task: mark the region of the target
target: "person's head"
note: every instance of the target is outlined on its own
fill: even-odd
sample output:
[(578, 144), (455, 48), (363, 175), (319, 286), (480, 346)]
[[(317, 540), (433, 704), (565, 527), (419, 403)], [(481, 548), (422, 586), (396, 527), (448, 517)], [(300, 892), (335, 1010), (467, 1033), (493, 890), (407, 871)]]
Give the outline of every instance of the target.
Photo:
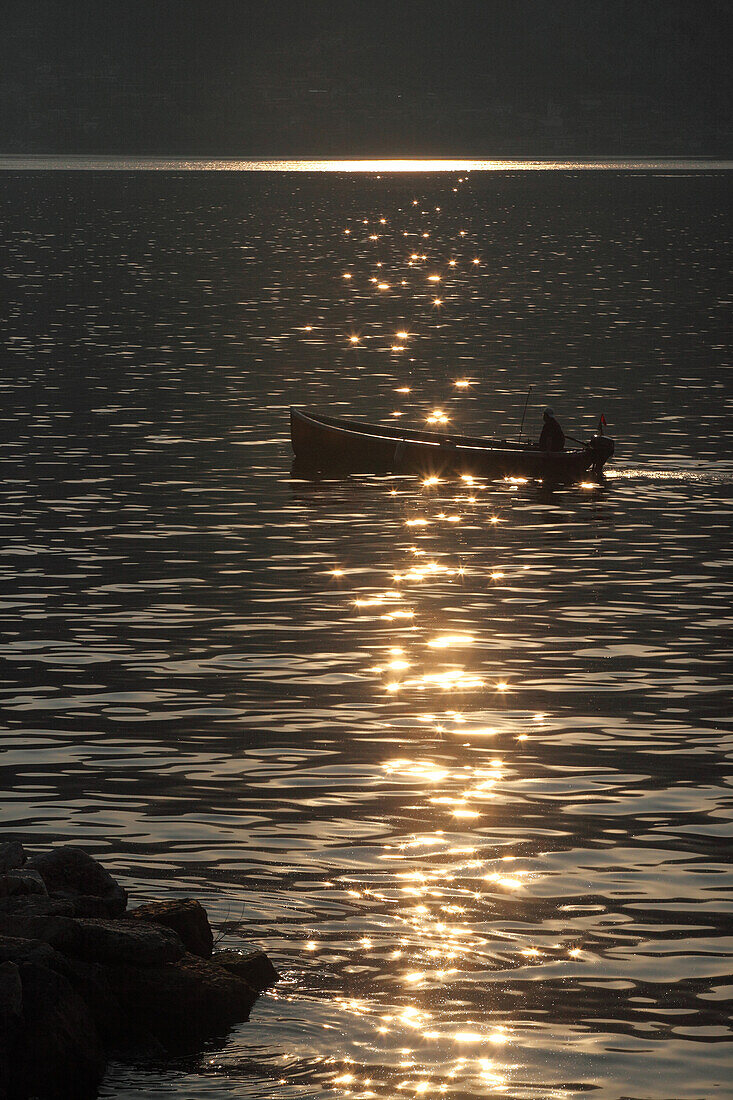
[(552, 408), (548, 407), (544, 409), (543, 416), (545, 420), (547, 420), (554, 417), (554, 413)]

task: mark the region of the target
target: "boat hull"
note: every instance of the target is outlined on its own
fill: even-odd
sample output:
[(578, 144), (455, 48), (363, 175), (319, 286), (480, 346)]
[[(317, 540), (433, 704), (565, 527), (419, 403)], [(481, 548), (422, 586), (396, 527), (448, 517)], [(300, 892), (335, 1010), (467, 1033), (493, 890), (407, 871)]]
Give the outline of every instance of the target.
[(613, 442), (602, 436), (603, 448), (590, 444), (575, 451), (545, 452), (532, 447), (495, 440), (489, 441), (471, 437), (449, 436), (415, 430), (373, 426), (326, 416), (297, 408), (290, 408), (291, 438), (297, 466), (304, 470), (339, 473), (358, 472), (413, 474), (424, 476), (458, 476), (465, 474), (494, 477), (511, 476), (559, 482), (574, 481), (593, 469), (599, 474), (604, 461), (613, 453)]

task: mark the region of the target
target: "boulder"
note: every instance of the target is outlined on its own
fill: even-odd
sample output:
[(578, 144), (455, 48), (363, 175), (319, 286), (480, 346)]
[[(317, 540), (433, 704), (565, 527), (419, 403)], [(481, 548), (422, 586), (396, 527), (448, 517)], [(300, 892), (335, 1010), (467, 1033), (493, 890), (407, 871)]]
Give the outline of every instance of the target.
[(71, 916), (107, 919), (113, 919), (119, 916), (128, 916), (124, 909), (120, 912), (115, 911), (119, 908), (119, 904), (110, 904), (108, 899), (79, 894), (79, 895), (65, 894), (61, 895), (54, 895), (55, 899), (64, 900), (69, 905)]
[(172, 1053), (190, 1051), (198, 1041), (225, 1033), (234, 1023), (246, 1020), (259, 992), (277, 980), (278, 974), (263, 951), (253, 949), (213, 952), (213, 936), (206, 912), (198, 901), (188, 898), (142, 905), (126, 915), (127, 895), (103, 867), (79, 848), (61, 847), (27, 861), (21, 844), (10, 840), (0, 845), (0, 1100), (85, 1100), (96, 1096), (109, 1054), (124, 1059), (163, 1058)]
[[(54, 971), (65, 978), (91, 1011), (99, 1036), (107, 1052), (119, 1057), (152, 1058), (165, 1056), (165, 1049), (140, 1030), (135, 1019), (124, 1013), (109, 983), (104, 965), (62, 955), (47, 944), (37, 940), (12, 939), (8, 937), (0, 937), (0, 1042), (20, 1013), (13, 1013), (11, 1018), (3, 1006), (14, 1006), (13, 987), (9, 985), (6, 975), (12, 976), (11, 967), (17, 971), (23, 963), (33, 963)], [(22, 1001), (20, 979), (18, 974), (17, 997)]]
[(4, 1031), (19, 1022), (22, 1014), (22, 988), (19, 969), (17, 963), (10, 961), (2, 961), (0, 965), (0, 1031)]
[(185, 951), (184, 945), (173, 930), (139, 920), (120, 919), (108, 920), (82, 918), (71, 921), (75, 929), (72, 939), (64, 953), (107, 964), (125, 964), (138, 967), (157, 967), (180, 959)]
[(250, 948), (245, 950), (229, 949), (217, 951), (212, 955), (212, 961), (230, 972), (244, 979), (255, 989), (259, 992), (272, 986), (279, 978), (279, 974), (265, 952), (256, 948)]
[(25, 853), (22, 844), (17, 841), (5, 841), (0, 844), (0, 874), (22, 867), (26, 861)]
[(61, 937), (67, 924), (73, 923), (69, 918), (53, 915), (40, 915), (33, 911), (20, 913), (16, 912), (0, 912), (0, 937), (27, 940), (39, 940), (54, 946), (56, 939)]
[(155, 968), (127, 967), (106, 967), (106, 976), (124, 1014), (134, 1020), (143, 1032), (160, 1042), (171, 1052), (183, 1050), (193, 1042), (225, 1032), (234, 1024), (247, 1019), (251, 1008), (257, 997), (257, 991), (244, 980), (210, 961), (188, 953), (176, 962)]
[(81, 849), (69, 845), (32, 857), (26, 865), (39, 873), (45, 884), (49, 894), (57, 896), (75, 898), (80, 896), (97, 899), (104, 907), (106, 915), (112, 917), (121, 915), (127, 907), (127, 893), (103, 866)]
[(46, 895), (34, 894), (0, 897), (0, 915), (5, 914), (45, 916), (58, 915), (73, 916), (75, 912), (75, 906), (70, 900), (55, 898), (51, 898)]
[(7, 1098), (9, 1085), (8, 1074), (12, 1052), (22, 1021), (22, 987), (19, 968), (13, 961), (2, 961), (0, 965), (0, 1097)]
[(103, 899), (82, 895), (55, 895), (51, 897), (45, 894), (16, 894), (8, 896), (0, 896), (0, 913), (5, 912), (45, 915), (61, 915), (110, 919), (109, 906)]
[(0, 913), (0, 934), (41, 940), (49, 944), (62, 955), (82, 958), (88, 961), (110, 964), (124, 964), (140, 967), (155, 967), (180, 959), (186, 950), (179, 938), (171, 929), (137, 920), (122, 919), (108, 920), (59, 916), (30, 916)]
[(32, 963), (23, 963), (18, 967), (22, 991), (22, 1026), (17, 1029), (7, 1063), (8, 1094), (12, 1097), (41, 1097), (45, 1100), (81, 1100), (95, 1097), (106, 1068), (106, 1059), (91, 1012), (85, 1003), (64, 977), (48, 967)]
[(213, 935), (205, 909), (197, 900), (187, 898), (143, 904), (128, 912), (128, 917), (168, 927), (177, 933), (189, 953), (205, 958), (211, 957), (213, 949)]
[(45, 965), (49, 965), (55, 953), (50, 945), (40, 940), (0, 935), (0, 963), (11, 962), (18, 964), (24, 962), (33, 962)]
[(165, 1057), (166, 1049), (142, 1028), (135, 1016), (123, 1010), (109, 980), (108, 968), (102, 964), (71, 957), (64, 957), (55, 953), (54, 968), (65, 977), (91, 1010), (101, 1039), (108, 1054), (120, 1059), (159, 1059)]
[(9, 871), (0, 875), (0, 898), (31, 895), (49, 896), (43, 880), (37, 871), (22, 868)]

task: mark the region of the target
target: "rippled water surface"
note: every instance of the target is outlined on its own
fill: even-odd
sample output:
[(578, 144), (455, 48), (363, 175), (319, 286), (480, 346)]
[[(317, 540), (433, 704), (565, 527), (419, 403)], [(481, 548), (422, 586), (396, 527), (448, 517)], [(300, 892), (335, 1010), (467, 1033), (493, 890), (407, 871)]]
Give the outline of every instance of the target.
[[(416, 1096), (700, 1100), (731, 1095), (730, 499), (730, 175), (722, 171), (321, 176), (283, 173), (3, 173), (0, 219), (5, 254), (1, 391), (2, 829), (33, 847), (68, 841), (93, 851), (140, 899), (194, 895), (206, 905), (223, 942), (261, 944), (281, 968), (283, 981), (257, 1003), (250, 1022), (174, 1069), (112, 1067), (102, 1095), (275, 1098)], [(541, 406), (552, 403), (569, 436), (587, 436), (603, 411), (618, 449), (606, 483), (551, 491), (536, 483), (363, 477), (308, 482), (291, 476), (287, 408), (292, 403), (416, 425), (442, 415), (459, 431), (517, 434), (528, 386), (533, 386), (524, 432), (537, 433)]]

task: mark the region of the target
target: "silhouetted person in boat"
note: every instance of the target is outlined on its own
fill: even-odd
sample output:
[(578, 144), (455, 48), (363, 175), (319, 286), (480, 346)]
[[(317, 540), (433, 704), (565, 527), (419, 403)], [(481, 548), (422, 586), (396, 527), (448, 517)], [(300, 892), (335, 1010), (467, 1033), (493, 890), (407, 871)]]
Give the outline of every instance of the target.
[(561, 427), (555, 417), (552, 409), (548, 407), (544, 411), (543, 416), (544, 422), (539, 439), (538, 445), (541, 450), (548, 451), (561, 451), (564, 449), (565, 437)]

